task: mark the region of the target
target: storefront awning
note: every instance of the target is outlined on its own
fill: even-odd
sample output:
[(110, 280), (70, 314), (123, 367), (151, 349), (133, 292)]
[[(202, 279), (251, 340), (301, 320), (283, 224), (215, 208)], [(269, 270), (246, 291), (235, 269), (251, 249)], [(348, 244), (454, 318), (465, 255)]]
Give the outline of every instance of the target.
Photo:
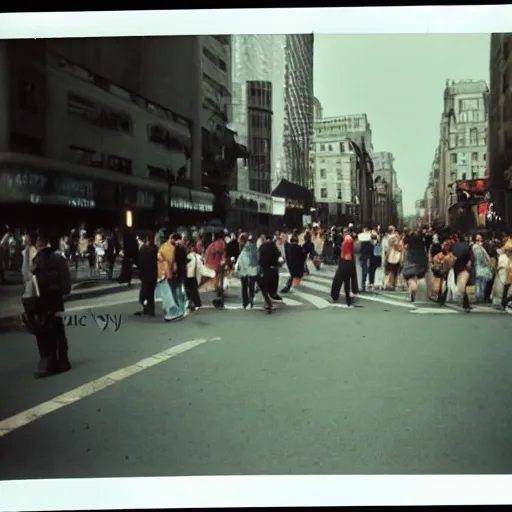
[(275, 197), (279, 197), (293, 200), (302, 202), (304, 206), (308, 208), (312, 206), (313, 200), (313, 196), (312, 192), (308, 189), (302, 186), (296, 184), (285, 179), (282, 179), (275, 189), (272, 191), (271, 195)]

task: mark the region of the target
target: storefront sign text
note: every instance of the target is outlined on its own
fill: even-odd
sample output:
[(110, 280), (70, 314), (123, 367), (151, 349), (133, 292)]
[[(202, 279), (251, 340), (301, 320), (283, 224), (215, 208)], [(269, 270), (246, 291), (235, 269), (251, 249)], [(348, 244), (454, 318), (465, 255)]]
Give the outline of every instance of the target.
[(189, 200), (185, 199), (172, 199), (170, 204), (172, 208), (187, 210), (192, 210), (204, 212), (209, 212), (213, 211), (213, 205), (204, 203), (195, 203)]

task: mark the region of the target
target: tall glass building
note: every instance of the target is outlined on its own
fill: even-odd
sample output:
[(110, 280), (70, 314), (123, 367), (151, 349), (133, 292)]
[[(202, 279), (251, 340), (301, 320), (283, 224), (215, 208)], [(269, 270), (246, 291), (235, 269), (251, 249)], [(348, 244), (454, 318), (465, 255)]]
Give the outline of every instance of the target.
[(232, 127), (238, 134), (237, 140), (248, 148), (250, 158), (238, 164), (237, 190), (250, 190), (269, 194), (282, 178), (310, 187), (312, 179), (309, 172), (308, 150), (313, 128), (313, 35), (233, 35), (232, 40)]

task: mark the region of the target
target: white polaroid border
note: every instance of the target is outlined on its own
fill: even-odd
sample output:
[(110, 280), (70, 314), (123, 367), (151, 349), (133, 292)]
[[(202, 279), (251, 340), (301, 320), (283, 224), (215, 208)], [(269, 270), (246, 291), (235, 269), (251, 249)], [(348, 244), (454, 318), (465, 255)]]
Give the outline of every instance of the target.
[(66, 38), (87, 37), (208, 34), (276, 34), (299, 33), (338, 34), (370, 33), (374, 34), (391, 33), (407, 34), (414, 33), (476, 33), (509, 32), (512, 25), (512, 5), (466, 6), (373, 7), (361, 8), (306, 8), (189, 10), (86, 12), (37, 13), (0, 13), (0, 38)]
[[(183, 508), (368, 505), (443, 505), (510, 504), (512, 500), (512, 475), (426, 476), (385, 475), (365, 476), (313, 476), (264, 476), (128, 478), (0, 481), (0, 511), (132, 509), (145, 508)], [(512, 5), (493, 6), (344, 8), (211, 10), (193, 11), (138, 11), (39, 13), (0, 13), (0, 39), (74, 37), (135, 36), (149, 35), (311, 33), (325, 34), (384, 33), (478, 33), (509, 32), (512, 25)]]

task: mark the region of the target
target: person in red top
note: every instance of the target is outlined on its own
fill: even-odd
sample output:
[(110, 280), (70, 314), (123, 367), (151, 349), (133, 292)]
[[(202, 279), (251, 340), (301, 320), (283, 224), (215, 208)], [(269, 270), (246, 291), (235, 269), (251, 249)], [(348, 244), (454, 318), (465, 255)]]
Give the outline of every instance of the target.
[(334, 301), (338, 300), (341, 288), (343, 286), (346, 299), (346, 304), (349, 308), (353, 303), (353, 299), (351, 295), (351, 288), (355, 297), (357, 290), (357, 283), (356, 270), (354, 256), (354, 241), (348, 228), (343, 229), (343, 242), (342, 242), (340, 258), (337, 271), (332, 284), (331, 296)]

